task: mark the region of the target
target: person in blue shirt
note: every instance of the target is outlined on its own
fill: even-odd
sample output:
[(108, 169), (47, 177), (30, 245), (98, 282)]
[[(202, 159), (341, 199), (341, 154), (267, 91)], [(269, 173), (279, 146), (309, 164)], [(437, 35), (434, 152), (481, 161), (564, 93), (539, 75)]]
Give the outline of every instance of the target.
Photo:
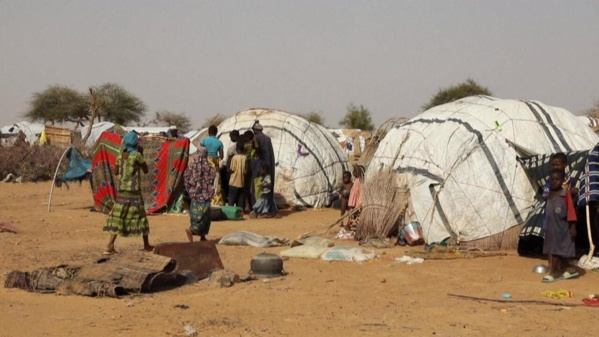
[[(218, 159), (216, 163), (224, 158), (224, 154), (223, 145), (221, 141), (216, 137), (218, 129), (215, 125), (209, 125), (208, 132), (209, 136), (201, 140), (199, 143), (207, 149), (209, 159), (210, 158), (214, 158)], [(217, 167), (218, 169), (218, 164)]]
[[(223, 143), (216, 137), (218, 129), (215, 125), (211, 125), (208, 129), (208, 137), (204, 138), (200, 141), (200, 145), (205, 147), (207, 151), (208, 156), (208, 160), (218, 173), (220, 170), (220, 162), (224, 157)], [(211, 202), (212, 205), (216, 205), (220, 206), (224, 205), (224, 201), (222, 195), (221, 178), (219, 173), (215, 179), (216, 190)]]

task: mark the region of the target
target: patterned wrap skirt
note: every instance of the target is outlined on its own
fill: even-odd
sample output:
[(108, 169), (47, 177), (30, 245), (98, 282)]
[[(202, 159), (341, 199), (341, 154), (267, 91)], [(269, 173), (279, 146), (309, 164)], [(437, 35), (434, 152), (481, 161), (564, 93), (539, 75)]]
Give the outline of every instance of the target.
[(190, 216), (190, 231), (195, 235), (207, 235), (209, 232), (211, 223), (210, 214), (211, 201), (201, 202), (191, 200), (189, 212)]
[(118, 195), (115, 203), (109, 215), (103, 230), (106, 233), (114, 235), (120, 235), (125, 237), (130, 236), (148, 235), (150, 230), (145, 210), (142, 196), (140, 191), (135, 192), (131, 191), (121, 191)]

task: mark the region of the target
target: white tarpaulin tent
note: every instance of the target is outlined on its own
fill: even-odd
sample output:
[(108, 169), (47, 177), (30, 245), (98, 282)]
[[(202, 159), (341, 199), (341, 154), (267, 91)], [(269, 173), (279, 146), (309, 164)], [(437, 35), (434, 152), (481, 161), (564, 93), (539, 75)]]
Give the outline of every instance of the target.
[(329, 203), (329, 193), (338, 187), (341, 181), (343, 171), (348, 169), (347, 155), (341, 148), (337, 141), (328, 130), (301, 117), (277, 110), (263, 109), (250, 109), (236, 114), (222, 122), (218, 127), (219, 131), (218, 137), (223, 142), (225, 153), (230, 144), (229, 133), (234, 129), (239, 130), (241, 134), (250, 129), (257, 119), (264, 128), (264, 133), (270, 137), (273, 145), (275, 157), (275, 193), (282, 195), (288, 204), (306, 206), (319, 207)]
[(5, 134), (16, 135), (21, 130), (25, 135), (25, 141), (32, 145), (37, 143), (39, 136), (45, 129), (45, 124), (32, 123), (25, 121), (5, 126), (0, 129), (1, 134)]
[(590, 149), (599, 141), (599, 137), (580, 119), (563, 109), (548, 106), (536, 101), (504, 100), (486, 96), (474, 96), (432, 108), (400, 126), (390, 130), (379, 146), (368, 168), (367, 177), (382, 167), (390, 167), (408, 176), (411, 201), (418, 220), (422, 226), (427, 242), (439, 242), (450, 237), (462, 241), (472, 241), (501, 233), (525, 220), (534, 201), (535, 190), (516, 158), (524, 150), (538, 154)]
[[(92, 147), (103, 132), (110, 129), (116, 125), (111, 122), (99, 122), (93, 124), (91, 133), (85, 145), (87, 147)], [(81, 134), (82, 140), (87, 133), (89, 126), (87, 125), (81, 128)]]
[(193, 130), (188, 132), (184, 134), (184, 138), (185, 137), (190, 139), (190, 144), (189, 153), (190, 155), (196, 152), (197, 150), (196, 144), (198, 144), (199, 140), (202, 138), (207, 136), (207, 128), (204, 128), (200, 130)]

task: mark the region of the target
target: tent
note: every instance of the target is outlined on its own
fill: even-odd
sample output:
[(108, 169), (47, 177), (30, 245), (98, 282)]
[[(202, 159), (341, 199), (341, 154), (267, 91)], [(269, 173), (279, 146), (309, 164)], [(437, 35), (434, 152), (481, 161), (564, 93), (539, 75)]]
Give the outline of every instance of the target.
[[(140, 143), (144, 149), (144, 156), (149, 170), (149, 174), (142, 174), (142, 193), (144, 200), (146, 212), (151, 214), (172, 206), (176, 202), (181, 199), (183, 186), (183, 174), (187, 166), (189, 149), (189, 139), (185, 138), (178, 139), (150, 136), (140, 136)], [(119, 128), (113, 128), (102, 133), (95, 146), (92, 162), (92, 186), (95, 206), (97, 210), (107, 213), (111, 210), (116, 197), (115, 186), (115, 179), (113, 171), (115, 164), (116, 158), (120, 150), (121, 142), (125, 132)]]
[(330, 192), (337, 188), (341, 181), (343, 171), (348, 169), (347, 156), (337, 141), (327, 129), (317, 124), (311, 123), (297, 115), (277, 110), (257, 108), (240, 112), (225, 120), (218, 126), (219, 132), (218, 136), (226, 150), (230, 144), (229, 132), (236, 129), (243, 133), (251, 128), (255, 121), (259, 120), (264, 128), (263, 132), (271, 138), (274, 150), (276, 171), (275, 176), (275, 195), (285, 198), (286, 203), (293, 205), (319, 207), (328, 204)]
[(451, 237), (459, 242), (474, 242), (485, 239), (491, 248), (516, 248), (520, 225), (525, 221), (534, 203), (535, 188), (521, 165), (517, 160), (518, 156), (582, 150), (588, 150), (599, 141), (599, 137), (579, 119), (564, 109), (548, 106), (540, 102), (500, 99), (487, 96), (474, 96), (432, 108), (390, 131), (381, 142), (368, 168), (367, 177), (383, 167), (390, 167), (407, 176), (411, 204), (423, 229), (427, 242), (439, 242)]
[(25, 141), (32, 145), (37, 143), (40, 134), (45, 130), (45, 124), (33, 123), (23, 121), (11, 125), (7, 125), (1, 128), (0, 132), (3, 136), (6, 135), (17, 135), (20, 130), (25, 134)]
[(199, 140), (207, 136), (207, 128), (202, 128), (204, 129), (197, 130), (193, 130), (186, 133), (183, 136), (189, 139), (190, 139), (190, 152), (189, 150), (190, 155), (196, 152), (197, 148), (195, 144), (198, 144)]
[[(114, 128), (116, 124), (109, 122), (101, 122), (93, 124), (91, 133), (85, 145), (88, 147), (92, 147), (100, 137), (103, 132)], [(134, 131), (140, 134), (147, 134), (158, 135), (161, 133), (166, 133), (170, 127), (154, 127), (132, 126), (119, 126), (125, 131)], [(81, 130), (81, 138), (84, 138), (90, 126), (84, 126)]]

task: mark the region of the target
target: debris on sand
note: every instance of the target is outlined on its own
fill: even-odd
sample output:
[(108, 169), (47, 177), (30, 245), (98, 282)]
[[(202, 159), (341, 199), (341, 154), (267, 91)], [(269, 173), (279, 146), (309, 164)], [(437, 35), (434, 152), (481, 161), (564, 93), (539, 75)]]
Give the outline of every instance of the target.
[(14, 225), (13, 225), (9, 223), (3, 222), (0, 221), (0, 233), (9, 233), (18, 234), (18, 232)]

